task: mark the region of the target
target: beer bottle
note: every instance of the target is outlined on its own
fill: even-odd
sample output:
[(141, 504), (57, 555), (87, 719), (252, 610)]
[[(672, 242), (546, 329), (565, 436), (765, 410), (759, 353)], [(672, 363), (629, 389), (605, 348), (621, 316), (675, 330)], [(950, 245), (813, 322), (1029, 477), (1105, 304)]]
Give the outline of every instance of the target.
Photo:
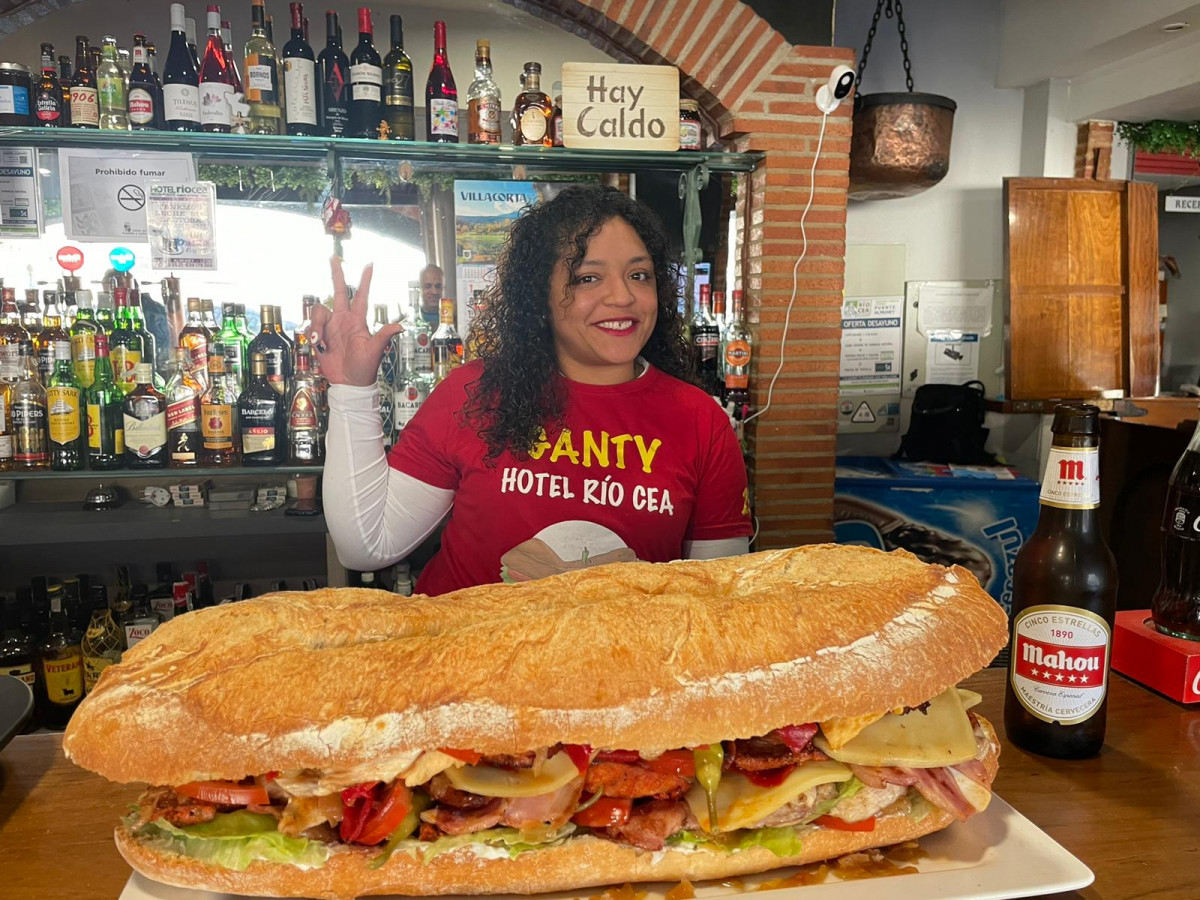
[(1009, 740), (1027, 750), (1050, 757), (1079, 758), (1097, 754), (1103, 743), (1106, 722), (1108, 674), (1117, 585), (1116, 563), (1099, 530), (1099, 409), (1090, 405), (1061, 404), (1056, 409), (1052, 426), (1053, 440), (1040, 493), (1041, 508), (1037, 528), (1019, 552), (1014, 564), (1011, 657), (1004, 709), (1005, 726)]
[(1153, 621), (1160, 632), (1176, 637), (1200, 641), (1200, 423), (1172, 473), (1162, 525), (1161, 580), (1151, 604)]

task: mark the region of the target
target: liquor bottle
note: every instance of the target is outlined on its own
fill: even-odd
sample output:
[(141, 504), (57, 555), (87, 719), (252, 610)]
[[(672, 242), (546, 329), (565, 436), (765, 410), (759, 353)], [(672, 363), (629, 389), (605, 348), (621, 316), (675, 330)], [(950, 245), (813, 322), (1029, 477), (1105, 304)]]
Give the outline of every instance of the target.
[(247, 385), (246, 346), (237, 328), (236, 303), (224, 302), (222, 306), (222, 315), (221, 326), (214, 339), (224, 344), (226, 359), (226, 370), (237, 384), (239, 393)]
[(79, 298), (81, 302), (77, 310), (76, 319), (69, 330), (72, 356), (76, 376), (82, 389), (90, 387), (94, 379), (95, 355), (95, 337), (101, 331), (95, 320), (93, 311), (85, 298)]
[(240, 460), (240, 435), (237, 420), (237, 400), (229, 386), (225, 371), (224, 346), (214, 342), (209, 348), (208, 370), (209, 383), (201, 401), (201, 424), (202, 446), (201, 462), (204, 467), (219, 468), (238, 466)]
[(87, 454), (86, 437), (83, 426), (86, 416), (83, 391), (76, 376), (69, 354), (66, 358), (58, 358), (53, 372), (47, 384), (47, 410), (50, 468), (55, 471), (78, 471), (84, 468)]
[(112, 294), (106, 290), (97, 293), (96, 301), (95, 320), (98, 330), (109, 336), (115, 325), (115, 315)]
[(433, 363), (435, 383), (440, 383), (449, 373), (454, 368), (461, 364), (463, 353), (463, 343), (455, 327), (455, 300), (444, 297), (440, 302), (439, 326), (431, 338), (431, 352)]
[(245, 304), (239, 303), (235, 305), (235, 327), (239, 336), (239, 341), (243, 348), (243, 360), (247, 359), (249, 343), (253, 340), (254, 335), (249, 329), (247, 322)]
[(61, 54), (58, 58), (59, 74), (59, 82), (62, 93), (62, 117), (61, 121), (62, 127), (71, 127), (72, 123), (70, 115), (71, 101), (71, 85), (73, 80), (70, 57)]
[(388, 125), (388, 138), (392, 140), (415, 141), (413, 70), (411, 59), (403, 48), (403, 24), (401, 15), (390, 15), (391, 47), (383, 63), (384, 93), (384, 115)]
[(285, 438), (286, 434), (286, 424), (284, 400), (267, 380), (265, 356), (260, 352), (253, 352), (251, 356), (251, 375), (249, 383), (238, 399), (238, 413), (240, 425), (242, 449), (242, 465), (247, 466), (273, 466), (282, 464), (286, 458)]
[[(383, 354), (377, 374), (377, 388), (380, 400), (380, 416), (385, 449), (390, 447), (395, 429), (394, 416), (394, 401), (396, 357), (395, 347), (397, 342), (393, 339)], [(387, 320), (387, 306), (378, 303), (375, 307), (375, 318), (371, 330), (373, 334), (389, 324)]]
[(84, 673), (82, 652), (64, 609), (64, 591), (62, 583), (53, 583), (48, 588), (50, 612), (48, 629), (38, 648), (40, 658), (42, 682), (46, 702), (42, 706), (42, 723), (44, 727), (55, 730), (63, 730), (84, 695)]
[(67, 616), (73, 641), (77, 644), (82, 640), (87, 624), (90, 619), (90, 609), (84, 598), (89, 580), (87, 575), (75, 576), (77, 577), (64, 578), (62, 582), (63, 590), (63, 611)]
[(377, 139), (386, 139), (390, 128), (386, 123), (383, 114), (382, 91), (383, 77), (381, 57), (373, 43), (373, 28), (370, 9), (366, 7), (358, 7), (359, 41), (350, 57), (350, 72), (351, 90), (350, 119), (347, 131), (348, 136)]
[(109, 336), (110, 358), (116, 385), (124, 396), (135, 390), (136, 384), (135, 367), (145, 358), (142, 338), (130, 325), (128, 313), (128, 290), (124, 288), (117, 288), (112, 292), (115, 305), (114, 326)]
[(740, 419), (745, 408), (750, 402), (749, 384), (751, 363), (753, 358), (753, 336), (746, 324), (743, 303), (743, 296), (741, 290), (733, 290), (732, 295), (732, 319), (725, 330), (719, 354), (722, 362), (724, 391), (722, 398), (724, 403), (734, 403), (735, 417)]
[(53, 45), (49, 43), (41, 43), (41, 67), (40, 76), (35, 90), (34, 107), (35, 116), (34, 124), (43, 127), (61, 127), (65, 124), (63, 120), (63, 90), (56, 71)]
[(151, 363), (152, 367), (157, 365), (157, 347), (156, 340), (152, 332), (147, 328), (141, 312), (141, 292), (137, 290), (129, 290), (126, 312), (126, 319), (127, 327), (140, 337), (142, 345), (142, 361)]
[(137, 584), (132, 587), (131, 598), (131, 609), (130, 614), (123, 624), (125, 647), (127, 651), (151, 634), (160, 625), (160, 619), (151, 608), (148, 587), (144, 584)]
[(78, 128), (99, 129), (99, 105), (97, 76), (92, 67), (88, 37), (79, 34), (76, 38), (76, 49), (75, 72), (71, 81), (70, 105), (72, 126)]
[(175, 582), (172, 589), (172, 607), (171, 618), (175, 618), (193, 610), (194, 606), (193, 600), (194, 596), (192, 586), (187, 580)]
[(406, 333), (411, 332), (414, 343), (413, 367), (418, 380), (423, 381), (429, 390), (432, 386), (434, 370), (431, 343), (431, 333), (421, 310), (421, 289), (419, 283), (410, 284), (410, 311), (405, 320)]
[(250, 132), (254, 134), (280, 134), (283, 130), (281, 102), (276, 48), (267, 34), (264, 0), (252, 0), (252, 33), (246, 44), (244, 58), (246, 99), (250, 107)]
[(174, 350), (169, 377), (165, 389), (167, 408), (168, 446), (168, 462), (173, 469), (199, 466), (201, 444), (200, 421), (200, 403), (204, 388), (192, 375), (189, 353), (181, 347)]
[(1198, 425), (1184, 452), (1171, 473), (1162, 523), (1161, 578), (1151, 602), (1152, 618), (1156, 629), (1163, 634), (1195, 641), (1200, 640), (1200, 423)]
[(326, 45), (319, 55), (317, 65), (317, 77), (320, 83), (320, 113), (322, 134), (332, 137), (340, 137), (346, 134), (350, 115), (351, 72), (349, 60), (343, 51), (337, 13), (326, 11)]
[(14, 465), (13, 454), (14, 450), (13, 441), (13, 429), (11, 411), (12, 390), (15, 383), (16, 369), (0, 360), (0, 472), (11, 471)]
[(165, 130), (194, 132), (200, 130), (200, 108), (198, 64), (186, 36), (186, 20), (183, 4), (172, 3), (170, 7), (171, 31), (171, 40), (164, 66), (162, 78), (163, 106), (163, 125)]
[(167, 468), (169, 453), (168, 448), (167, 403), (165, 395), (153, 386), (153, 370), (150, 364), (144, 362), (136, 365), (136, 388), (123, 399), (123, 420), (125, 447), (125, 465), (131, 469), (144, 469)]
[(124, 642), (121, 628), (117, 624), (109, 607), (106, 587), (101, 584), (91, 585), (89, 592), (89, 604), (91, 615), (80, 648), (82, 656), (85, 693), (92, 693), (105, 668), (120, 661)]
[(273, 323), (275, 332), (285, 341), (289, 349), (289, 356), (287, 366), (288, 377), (290, 378), (293, 368), (291, 357), (294, 353), (295, 346), (293, 341), (285, 329), (283, 314), (280, 305), (273, 305)]
[(0, 366), (7, 366), (15, 368), (18, 359), (20, 342), (31, 339), (29, 333), (21, 323), (21, 313), (16, 301), (15, 290), (4, 286), (0, 291)]
[(127, 103), (129, 129), (137, 131), (157, 130), (162, 117), (155, 78), (150, 66), (149, 54), (145, 34), (135, 33)]
[(501, 92), (493, 77), (490, 55), (490, 41), (478, 40), (476, 44), (475, 61), (475, 77), (468, 89), (468, 144), (499, 144), (501, 140)]
[(191, 375), (203, 388), (208, 385), (207, 372), (209, 349), (209, 336), (202, 317), (202, 303), (200, 298), (191, 297), (187, 299), (188, 319), (179, 336), (180, 346), (187, 351)]
[(215, 340), (216, 336), (219, 331), (219, 327), (216, 321), (215, 316), (214, 304), (211, 299), (205, 298), (201, 300), (202, 320), (210, 341)]
[[(23, 606), (15, 596), (5, 596), (0, 607), (0, 623), (3, 627), (0, 633), (0, 676), (11, 676), (25, 683), (39, 701), (42, 692), (37, 654), (35, 650), (30, 621), (32, 611), (28, 605)], [(35, 715), (23, 731), (27, 733), (37, 729), (37, 720)]]
[(407, 328), (399, 337), (399, 344), (396, 383), (393, 399), (393, 410), (395, 435), (389, 440), (393, 443), (418, 410), (428, 395), (428, 383), (417, 370), (416, 351), (416, 341), (412, 329)]
[(562, 104), (562, 85), (560, 81), (554, 81), (552, 88), (552, 93), (554, 97), (554, 107), (551, 119), (552, 145), (559, 148), (564, 146), (564, 135)]
[(25, 289), (24, 303), (21, 312), (21, 323), (31, 339), (35, 339), (42, 327), (41, 311), (38, 301), (39, 297), (37, 289)]
[(37, 358), (39, 376), (43, 384), (48, 384), (51, 376), (55, 370), (57, 361), (64, 358), (70, 364), (72, 357), (69, 333), (62, 327), (61, 313), (57, 303), (57, 292), (47, 291), (47, 305), (42, 328), (34, 339)]
[(121, 649), (125, 649), (124, 634), (124, 624), (130, 616), (132, 608), (131, 587), (128, 565), (118, 564), (115, 568), (115, 583), (112, 601), (107, 605), (118, 628)]
[(517, 96), (512, 113), (513, 145), (532, 145), (553, 146), (553, 137), (551, 124), (554, 108), (550, 98), (540, 89), (541, 65), (536, 62), (526, 62), (521, 80), (523, 91)]
[(175, 581), (170, 563), (161, 561), (156, 564), (156, 571), (157, 583), (149, 593), (148, 600), (152, 612), (161, 624), (173, 617), (174, 605), (173, 601)]
[(223, 37), (221, 32), (220, 7), (210, 3), (206, 14), (208, 34), (200, 68), (199, 81), (201, 131), (213, 133), (230, 133), (232, 124), (231, 96), (235, 90), (225, 54)]
[(1117, 587), (1117, 567), (1100, 531), (1099, 408), (1090, 405), (1059, 404), (1051, 428), (1053, 439), (1039, 497), (1041, 507), (1037, 527), (1017, 553), (1012, 578), (1011, 655), (1003, 715), (1008, 739), (1025, 750), (1056, 758), (1080, 758), (1097, 754), (1104, 742), (1108, 678)]
[(261, 353), (265, 359), (267, 380), (280, 396), (286, 396), (292, 374), (291, 349), (286, 339), (276, 327), (276, 313), (274, 307), (265, 304), (260, 307), (261, 327), (260, 333), (252, 340), (248, 348), (248, 352), (252, 359), (253, 353)]
[(191, 17), (185, 17), (185, 27), (187, 47), (192, 59), (193, 65), (199, 73), (201, 61), (198, 51), (197, 38), (197, 29), (195, 19)]
[(110, 35), (105, 35), (102, 40), (102, 61), (96, 72), (98, 88), (99, 116), (100, 129), (104, 130), (127, 131), (129, 126), (126, 95), (125, 76), (120, 67), (116, 39)]
[(290, 3), (291, 23), (291, 38), (283, 47), (284, 85), (287, 135), (311, 136), (319, 133), (317, 113), (317, 93), (315, 79), (315, 57), (311, 47), (305, 37), (301, 3)]
[(122, 404), (123, 394), (114, 381), (109, 352), (108, 337), (101, 332), (95, 336), (94, 380), (85, 392), (87, 419), (89, 469), (115, 469), (123, 466), (124, 438)]
[(318, 465), (323, 461), (324, 453), (316, 384), (316, 380), (311, 369), (311, 357), (306, 346), (297, 356), (297, 368), (291, 391), (288, 396), (287, 415), (288, 463), (295, 465)]
[(20, 343), (20, 374), (11, 391), (11, 410), (13, 437), (13, 453), (14, 467), (18, 470), (37, 470), (49, 468), (49, 453), (47, 429), (47, 402), (46, 391), (37, 374), (36, 358), (31, 340)]
[(700, 301), (691, 324), (691, 337), (696, 373), (702, 388), (711, 395), (719, 395), (720, 389), (717, 379), (717, 361), (719, 338), (719, 328), (711, 310), (711, 286), (703, 283), (700, 287)]
[(459, 143), (458, 106), (458, 94), (447, 56), (446, 22), (438, 20), (434, 25), (435, 49), (433, 61), (426, 85), (426, 138), (428, 142), (449, 143)]

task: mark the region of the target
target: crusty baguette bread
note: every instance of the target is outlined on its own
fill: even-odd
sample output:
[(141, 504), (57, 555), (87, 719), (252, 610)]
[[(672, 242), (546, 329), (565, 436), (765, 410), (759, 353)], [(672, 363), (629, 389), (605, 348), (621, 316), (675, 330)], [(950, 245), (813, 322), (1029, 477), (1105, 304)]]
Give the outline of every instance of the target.
[[(606, 565), (513, 585), (486, 585), (432, 598), (403, 599), (380, 591), (346, 589), (274, 594), (232, 605), (200, 610), (163, 625), (105, 673), (70, 721), (63, 744), (67, 757), (113, 781), (170, 784), (305, 768), (329, 771), (376, 765), (382, 778), (406, 753), (446, 746), (492, 753), (516, 753), (561, 742), (648, 751), (764, 734), (782, 725), (866, 714), (923, 702), (989, 663), (1007, 640), (1006, 616), (966, 569), (926, 565), (909, 554), (825, 544), (717, 560)], [(628, 877), (606, 867), (596, 881)]]
[[(655, 853), (591, 836), (572, 837), (562, 844), (521, 854), (512, 860), (502, 853), (487, 858), (468, 848), (459, 848), (436, 857), (428, 863), (399, 852), (377, 871), (368, 867), (377, 850), (361, 849), (333, 855), (321, 868), (304, 870), (292, 865), (254, 862), (242, 873), (155, 848), (137, 839), (123, 824), (115, 834), (118, 850), (133, 868), (152, 879), (172, 885), (254, 896), (307, 897), (337, 900), (367, 895), (528, 894), (626, 882), (702, 880), (732, 877), (828, 859), (869, 848), (892, 845), (941, 830), (954, 822), (950, 814), (934, 808), (920, 823), (902, 812), (878, 818), (874, 832), (853, 832), (816, 828), (803, 838), (803, 853), (792, 857), (779, 857), (766, 848), (752, 848), (732, 853), (714, 849), (666, 849)], [(979, 719), (990, 738), (990, 749), (983, 761), (990, 782), (996, 771), (999, 746), (989, 722)]]

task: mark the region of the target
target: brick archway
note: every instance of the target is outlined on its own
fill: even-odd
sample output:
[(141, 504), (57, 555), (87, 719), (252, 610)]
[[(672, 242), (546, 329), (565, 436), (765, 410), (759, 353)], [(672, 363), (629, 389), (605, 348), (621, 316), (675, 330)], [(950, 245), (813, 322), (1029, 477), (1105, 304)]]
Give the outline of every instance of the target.
[[(739, 186), (737, 209), (742, 250), (737, 269), (757, 347), (753, 370), (756, 407), (766, 403), (766, 387), (777, 366), (785, 311), (792, 292), (792, 267), (802, 247), (798, 222), (808, 196), (810, 175), (821, 119), (812, 98), (835, 64), (855, 62), (852, 49), (792, 46), (740, 0), (504, 0), (518, 9), (559, 24), (621, 61), (673, 65), (680, 69), (682, 90), (697, 101), (720, 137), (738, 151), (767, 151), (766, 162)], [(828, 121), (815, 179), (813, 204), (806, 220), (808, 253), (800, 269), (784, 368), (777, 382), (771, 410), (750, 426), (755, 464), (751, 476), (760, 528), (757, 546), (762, 549), (831, 539), (834, 466), (851, 106), (845, 102)]]

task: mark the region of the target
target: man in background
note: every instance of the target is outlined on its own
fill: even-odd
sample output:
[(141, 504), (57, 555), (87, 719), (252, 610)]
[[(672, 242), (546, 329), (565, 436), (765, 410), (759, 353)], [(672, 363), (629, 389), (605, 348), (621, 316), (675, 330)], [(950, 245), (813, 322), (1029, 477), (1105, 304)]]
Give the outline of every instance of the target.
[(444, 274), (442, 268), (435, 264), (429, 264), (420, 272), (421, 300), (421, 313), (423, 318), (429, 325), (436, 327), (439, 321), (439, 315), (440, 301), (444, 295)]

